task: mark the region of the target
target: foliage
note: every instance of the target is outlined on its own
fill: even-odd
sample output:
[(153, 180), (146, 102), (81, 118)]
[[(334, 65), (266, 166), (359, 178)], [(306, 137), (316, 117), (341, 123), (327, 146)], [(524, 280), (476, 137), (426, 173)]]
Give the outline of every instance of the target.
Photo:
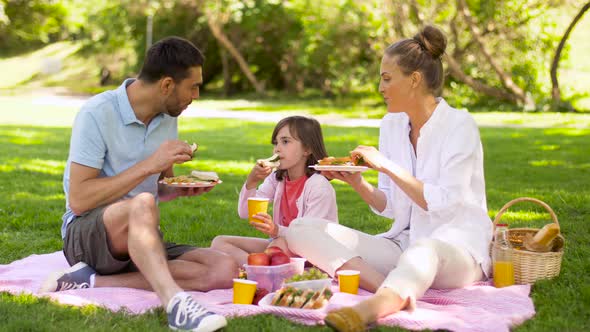
[(0, 55), (5, 55), (17, 53), (44, 44), (61, 40), (67, 33), (67, 28), (63, 28), (68, 11), (64, 4), (56, 1), (30, 0), (0, 0)]
[[(101, 66), (110, 70), (117, 78), (128, 76), (139, 69), (146, 46), (147, 17), (153, 17), (153, 41), (169, 35), (182, 36), (192, 41), (202, 49), (207, 59), (204, 80), (207, 88), (216, 89), (223, 87), (228, 94), (253, 91), (252, 87), (238, 66), (212, 35), (207, 24), (207, 17), (215, 16), (221, 24), (224, 33), (246, 61), (257, 80), (263, 83), (267, 90), (283, 90), (298, 94), (313, 88), (328, 97), (363, 91), (376, 94), (380, 57), (388, 44), (400, 38), (410, 37), (424, 24), (432, 23), (444, 30), (449, 40), (447, 54), (459, 63), (461, 71), (476, 81), (498, 90), (513, 93), (498, 70), (513, 81), (517, 87), (537, 102), (544, 103), (550, 91), (548, 71), (551, 57), (568, 19), (581, 4), (583, 0), (510, 0), (495, 2), (476, 0), (446, 1), (442, 0), (386, 1), (364, 0), (271, 0), (198, 0), (132, 1), (98, 0), (90, 2), (82, 0), (0, 0), (0, 47), (3, 53), (21, 51), (25, 48), (60, 40), (74, 39), (84, 42), (83, 55), (98, 55)], [(469, 104), (488, 103), (491, 96), (474, 88), (451, 72), (443, 94)], [(457, 4), (464, 1), (483, 44), (479, 45)], [(495, 67), (486, 57), (497, 62)], [(566, 47), (564, 59), (569, 55)]]

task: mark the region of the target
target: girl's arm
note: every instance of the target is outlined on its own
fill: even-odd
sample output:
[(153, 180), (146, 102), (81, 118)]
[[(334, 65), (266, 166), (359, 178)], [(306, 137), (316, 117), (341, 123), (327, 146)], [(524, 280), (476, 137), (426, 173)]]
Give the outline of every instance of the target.
[(276, 192), (277, 182), (274, 172), (267, 176), (262, 184), (258, 189), (254, 188), (248, 188), (247, 180), (244, 184), (240, 192), (239, 198), (238, 209), (238, 213), (241, 219), (248, 219), (248, 197), (258, 197), (267, 198), (272, 201)]

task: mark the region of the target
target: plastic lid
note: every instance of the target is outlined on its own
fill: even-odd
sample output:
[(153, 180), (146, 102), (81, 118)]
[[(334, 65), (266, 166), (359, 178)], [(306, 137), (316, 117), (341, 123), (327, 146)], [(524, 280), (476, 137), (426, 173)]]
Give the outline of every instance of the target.
[(504, 223), (500, 223), (495, 225), (497, 226), (495, 227), (508, 227), (508, 224)]

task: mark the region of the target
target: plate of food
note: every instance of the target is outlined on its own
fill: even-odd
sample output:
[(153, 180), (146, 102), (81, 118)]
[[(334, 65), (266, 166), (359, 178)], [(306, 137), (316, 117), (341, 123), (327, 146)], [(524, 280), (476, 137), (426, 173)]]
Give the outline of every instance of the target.
[(198, 188), (199, 187), (212, 187), (218, 184), (222, 183), (218, 176), (216, 172), (209, 172), (193, 170), (189, 175), (183, 175), (172, 177), (167, 177), (159, 181), (158, 183), (173, 187), (191, 188), (192, 187)]
[(330, 288), (326, 287), (319, 290), (305, 289), (299, 289), (292, 287), (284, 287), (274, 292), (268, 294), (258, 302), (258, 306), (277, 306), (298, 309), (305, 309), (316, 310), (323, 309), (328, 303), (333, 294)]
[(318, 160), (318, 164), (314, 165), (310, 165), (309, 167), (319, 171), (331, 171), (354, 172), (363, 172), (369, 169), (365, 164), (362, 158), (356, 158), (354, 159), (349, 156), (345, 157), (328, 157)]

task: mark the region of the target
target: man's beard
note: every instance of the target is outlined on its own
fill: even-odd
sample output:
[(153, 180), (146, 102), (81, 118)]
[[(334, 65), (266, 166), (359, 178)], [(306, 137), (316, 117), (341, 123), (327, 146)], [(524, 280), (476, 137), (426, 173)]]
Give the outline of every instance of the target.
[(177, 117), (182, 113), (184, 109), (180, 104), (178, 100), (179, 99), (175, 97), (171, 100), (167, 100), (167, 101), (164, 106), (165, 106), (165, 113), (172, 117)]

